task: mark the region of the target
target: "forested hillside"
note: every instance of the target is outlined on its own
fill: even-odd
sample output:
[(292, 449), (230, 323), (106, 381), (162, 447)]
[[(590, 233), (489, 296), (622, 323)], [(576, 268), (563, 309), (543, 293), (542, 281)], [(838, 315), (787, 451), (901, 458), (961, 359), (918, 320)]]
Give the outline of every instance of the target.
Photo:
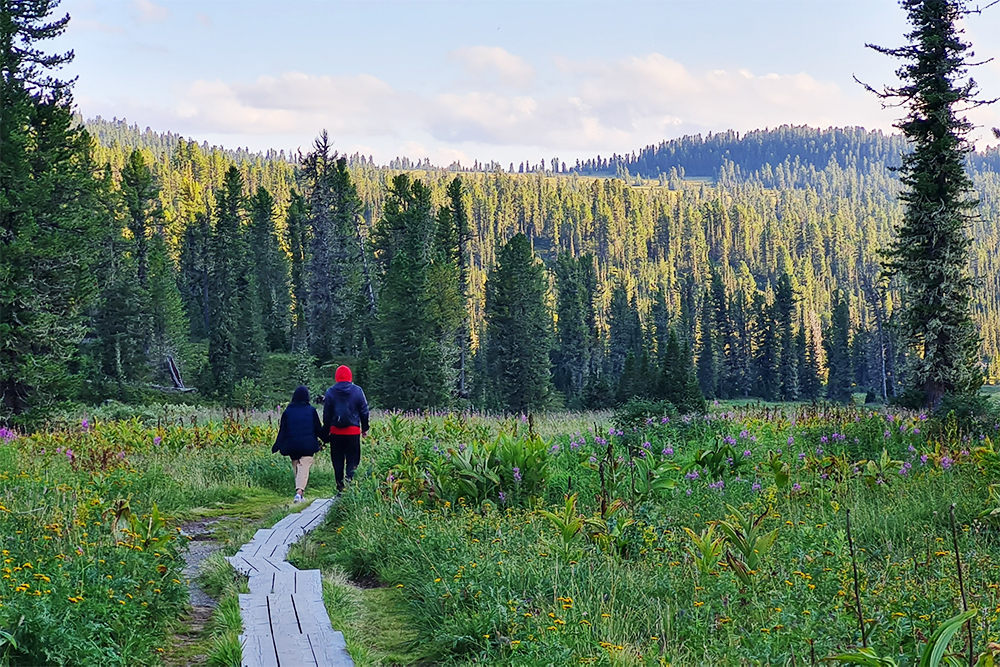
[[(738, 136), (733, 133), (684, 138), (649, 148), (622, 162), (629, 171), (659, 178), (662, 183), (555, 173), (463, 172), (464, 202), (470, 221), (468, 276), (475, 350), (482, 325), (487, 272), (494, 265), (497, 243), (523, 231), (546, 266), (555, 269), (558, 254), (594, 257), (596, 330), (607, 341), (614, 287), (621, 286), (638, 308), (645, 331), (654, 339), (654, 305), (661, 291), (667, 318), (695, 351), (699, 345), (703, 304), (709, 303), (712, 266), (719, 274), (727, 301), (751, 311), (756, 300), (771, 304), (781, 273), (789, 273), (796, 299), (794, 319), (796, 330), (801, 325), (825, 377), (824, 333), (831, 325), (835, 289), (842, 290), (849, 306), (858, 385), (868, 389), (868, 376), (879, 377), (895, 302), (892, 291), (878, 290), (878, 250), (899, 218), (898, 183), (892, 169), (905, 146), (901, 138), (858, 129), (826, 130), (785, 127)], [(228, 164), (239, 164), (248, 194), (263, 186), (275, 197), (277, 230), (285, 235), (285, 212), (296, 183), (296, 166), (282, 154), (255, 155), (209, 147), (117, 123), (96, 120), (87, 126), (101, 145), (96, 158), (119, 169), (131, 147), (141, 148), (162, 188), (161, 197), (172, 258), (181, 260), (183, 234), (198, 211), (204, 211)], [(996, 150), (971, 156), (973, 178), (981, 200), (981, 217), (975, 225), (974, 273), (986, 279), (977, 294), (977, 314), (984, 338), (983, 357), (992, 379), (1000, 375), (998, 322), (1000, 277), (993, 248), (1000, 233), (1000, 178), (994, 168), (998, 158)], [(365, 238), (381, 216), (394, 169), (375, 167), (369, 159), (354, 155), (346, 163), (358, 194)], [(443, 206), (454, 172), (425, 166), (409, 173), (429, 186), (433, 208)], [(711, 182), (684, 181), (680, 175), (711, 177)], [(595, 161), (580, 168), (602, 170), (608, 165)], [(552, 270), (552, 308), (559, 285)], [(882, 344), (877, 342), (879, 322), (884, 323)]]

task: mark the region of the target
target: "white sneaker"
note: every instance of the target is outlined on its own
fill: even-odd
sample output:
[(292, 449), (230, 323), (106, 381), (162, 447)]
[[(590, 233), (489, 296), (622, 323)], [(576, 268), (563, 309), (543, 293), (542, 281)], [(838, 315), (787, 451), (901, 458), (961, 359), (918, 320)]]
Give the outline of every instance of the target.
[(303, 501), (303, 497), (302, 495), (297, 493), (293, 499), (293, 503), (299, 503)]

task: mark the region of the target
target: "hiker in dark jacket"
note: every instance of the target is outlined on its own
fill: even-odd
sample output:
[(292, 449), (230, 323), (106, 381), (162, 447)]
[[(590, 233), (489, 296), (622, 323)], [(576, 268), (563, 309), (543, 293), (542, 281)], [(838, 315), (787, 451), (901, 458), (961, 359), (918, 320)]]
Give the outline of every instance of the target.
[(344, 479), (351, 480), (360, 461), (360, 439), (367, 434), (369, 427), (369, 407), (363, 391), (360, 387), (352, 383), (352, 371), (346, 366), (341, 365), (337, 369), (335, 375), (336, 384), (328, 389), (324, 398), (324, 415), (323, 422), (330, 448), (332, 461), (335, 471), (336, 485), (339, 492), (344, 489)]
[(320, 441), (325, 439), (326, 430), (323, 428), (316, 410), (310, 403), (309, 390), (304, 386), (299, 386), (294, 393), (290, 404), (285, 408), (280, 419), (279, 430), (272, 452), (278, 452), (291, 458), (295, 475), (296, 494), (293, 501), (297, 503), (302, 501), (314, 455), (318, 452), (321, 446)]

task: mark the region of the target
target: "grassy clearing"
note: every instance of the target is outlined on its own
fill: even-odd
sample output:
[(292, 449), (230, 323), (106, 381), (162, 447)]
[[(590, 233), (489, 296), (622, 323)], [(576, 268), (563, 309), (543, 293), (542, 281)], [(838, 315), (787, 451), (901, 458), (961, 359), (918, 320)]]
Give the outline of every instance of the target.
[[(224, 553), (233, 553), (260, 528), (301, 507), (289, 505), (294, 481), (287, 460), (269, 453), (275, 430), (264, 423), (238, 420), (154, 427), (133, 420), (121, 422), (84, 422), (69, 428), (5, 438), (0, 447), (0, 629), (10, 636), (0, 647), (0, 665), (158, 665), (171, 649), (170, 637), (185, 632), (178, 622), (187, 607), (187, 583), (182, 576), (184, 540), (178, 533), (181, 524), (197, 519), (227, 517), (215, 527), (215, 537), (224, 543)], [(333, 470), (328, 460), (320, 459), (312, 477), (311, 494), (333, 492)], [(199, 649), (188, 645), (183, 651)]]
[[(574, 430), (552, 438), (537, 438), (520, 422), (495, 423), (489, 433), (459, 419), (391, 420), (366, 454), (365, 473), (334, 508), (326, 526), (310, 536), (295, 555), (306, 566), (323, 568), (331, 577), (331, 611), (341, 613), (347, 628), (366, 628), (366, 617), (399, 629), (388, 642), (370, 628), (353, 634), (353, 646), (370, 664), (527, 665), (787, 664), (832, 655), (861, 645), (845, 519), (851, 509), (867, 643), (900, 665), (916, 664), (927, 639), (942, 622), (962, 611), (948, 520), (954, 502), (969, 605), (977, 609), (974, 644), (978, 653), (1000, 636), (1000, 535), (983, 514), (1000, 501), (988, 488), (999, 479), (1000, 461), (992, 442), (994, 427), (976, 433), (916, 415), (800, 408), (795, 412), (750, 409), (702, 419), (643, 422), (618, 429)], [(391, 600), (370, 613), (369, 593), (343, 584), (347, 578), (380, 581)], [(421, 652), (387, 657), (398, 641)], [(950, 650), (962, 651), (961, 639), (954, 639)]]

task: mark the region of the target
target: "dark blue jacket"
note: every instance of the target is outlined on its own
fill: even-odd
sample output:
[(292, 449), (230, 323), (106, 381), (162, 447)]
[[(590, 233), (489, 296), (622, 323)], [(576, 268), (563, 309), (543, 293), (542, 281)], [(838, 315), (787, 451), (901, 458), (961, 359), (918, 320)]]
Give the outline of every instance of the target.
[(359, 386), (349, 382), (339, 382), (328, 389), (324, 397), (324, 415), (323, 420), (324, 432), (329, 434), (334, 420), (335, 403), (339, 400), (346, 401), (351, 415), (350, 423), (353, 427), (358, 428), (363, 432), (367, 432), (369, 428), (369, 407), (363, 391)]
[(316, 409), (307, 402), (292, 402), (286, 408), (281, 416), (278, 434), (271, 452), (278, 452), (293, 459), (314, 455), (320, 448), (320, 440), (325, 439), (325, 432), (320, 422)]

